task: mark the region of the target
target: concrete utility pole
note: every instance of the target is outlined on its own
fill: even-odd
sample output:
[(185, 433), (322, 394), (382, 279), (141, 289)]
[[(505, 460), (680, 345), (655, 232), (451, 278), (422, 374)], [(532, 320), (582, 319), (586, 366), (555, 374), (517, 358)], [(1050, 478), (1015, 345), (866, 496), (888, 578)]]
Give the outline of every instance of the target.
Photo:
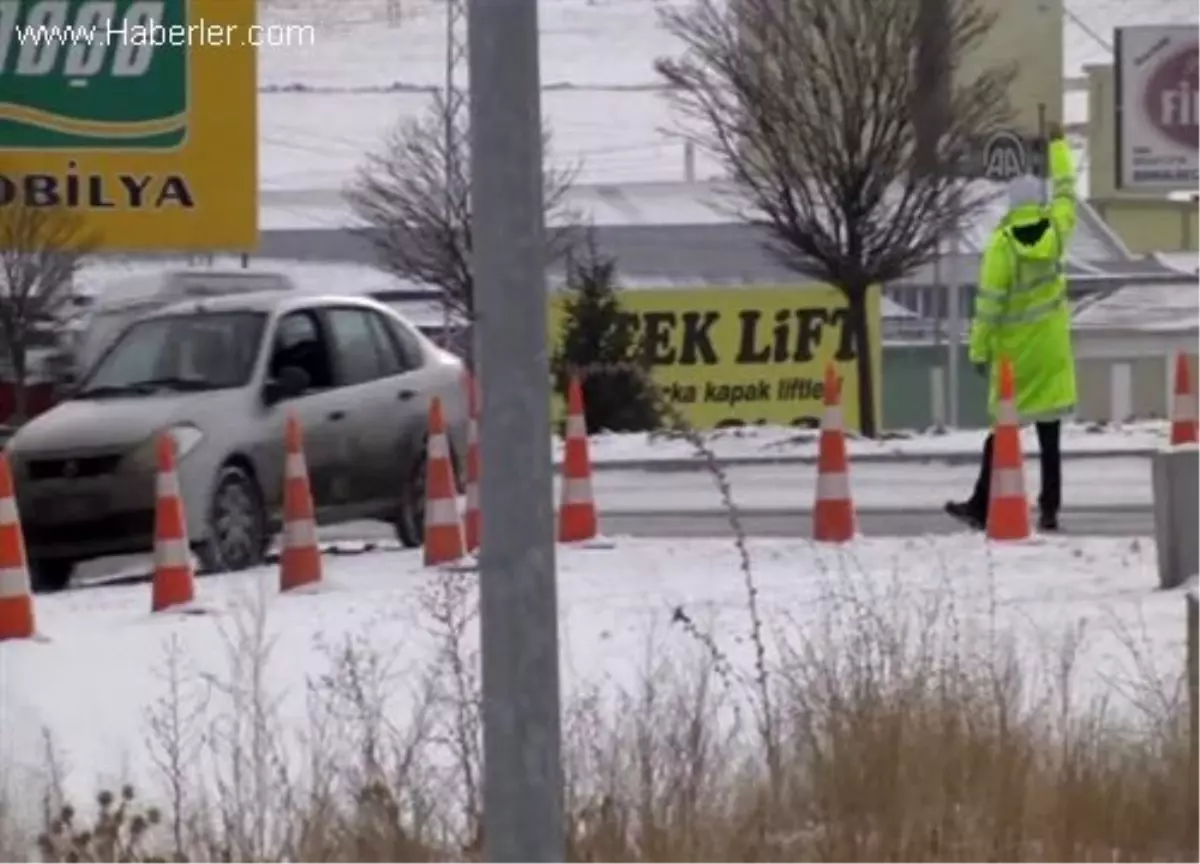
[(484, 840), (486, 861), (545, 862), (565, 860), (554, 521), (550, 428), (550, 382), (548, 354), (537, 0), (469, 0), (469, 43), (472, 216), (482, 392), (481, 445), (481, 620), (484, 746)]

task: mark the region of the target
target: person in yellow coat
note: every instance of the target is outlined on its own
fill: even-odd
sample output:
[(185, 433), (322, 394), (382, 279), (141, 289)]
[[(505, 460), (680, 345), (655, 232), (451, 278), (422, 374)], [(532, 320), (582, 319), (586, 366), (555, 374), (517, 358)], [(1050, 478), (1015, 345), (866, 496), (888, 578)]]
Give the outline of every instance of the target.
[[(1007, 357), (1013, 365), (1017, 412), (1022, 423), (1035, 424), (1040, 449), (1041, 483), (1039, 529), (1057, 531), (1062, 496), (1061, 421), (1075, 410), (1077, 390), (1065, 265), (1067, 249), (1076, 225), (1075, 173), (1070, 152), (1059, 124), (1050, 124), (1048, 150), (1051, 191), (1047, 202), (1043, 179), (1030, 175), (1016, 176), (1008, 186), (1008, 211), (993, 233), (983, 255), (969, 347), (970, 362), (989, 377), (989, 413), (995, 420), (1000, 360)], [(973, 494), (964, 502), (947, 502), (946, 512), (977, 530), (985, 526), (990, 489), (993, 437), (989, 434), (985, 442), (982, 463)]]

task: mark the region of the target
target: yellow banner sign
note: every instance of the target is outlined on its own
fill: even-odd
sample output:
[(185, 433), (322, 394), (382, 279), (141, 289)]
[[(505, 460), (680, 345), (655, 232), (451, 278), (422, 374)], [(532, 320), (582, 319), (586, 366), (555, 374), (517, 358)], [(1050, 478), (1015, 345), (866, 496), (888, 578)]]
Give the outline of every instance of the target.
[(257, 244), (257, 118), (256, 43), (261, 41), (253, 3), (246, 0), (33, 0), (0, 3), (0, 207), (64, 207), (85, 217), (85, 228), (104, 250), (250, 250)]
[[(807, 426), (819, 423), (824, 395), (823, 381), (826, 364), (833, 362), (841, 379), (847, 428), (859, 429), (857, 350), (850, 328), (846, 326), (846, 303), (841, 292), (833, 288), (807, 286), (695, 289), (625, 289), (619, 293), (621, 305), (651, 353), (652, 377), (671, 403), (694, 428), (705, 429), (758, 424)], [(881, 372), (880, 301), (877, 289), (868, 296), (869, 342), (875, 371), (874, 404), (879, 418)], [(550, 303), (550, 337), (556, 345), (562, 339), (563, 294), (555, 294)]]

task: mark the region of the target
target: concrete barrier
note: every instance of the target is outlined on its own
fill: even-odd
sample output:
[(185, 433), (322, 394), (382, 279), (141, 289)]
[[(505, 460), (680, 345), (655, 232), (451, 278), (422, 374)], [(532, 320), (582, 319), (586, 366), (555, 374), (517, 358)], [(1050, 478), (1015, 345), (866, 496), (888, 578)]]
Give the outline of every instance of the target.
[(1200, 555), (1198, 551), (1198, 527), (1200, 523), (1200, 484), (1198, 480), (1198, 460), (1200, 452), (1196, 446), (1160, 450), (1152, 455), (1152, 486), (1155, 530), (1160, 586), (1165, 589), (1178, 587), (1200, 571)]
[[(1194, 583), (1187, 594), (1187, 665), (1189, 708), (1189, 762), (1192, 776), (1196, 776), (1200, 771), (1200, 594), (1200, 584)], [(1197, 794), (1200, 790), (1196, 785), (1189, 783), (1189, 811), (1195, 813), (1197, 805)]]

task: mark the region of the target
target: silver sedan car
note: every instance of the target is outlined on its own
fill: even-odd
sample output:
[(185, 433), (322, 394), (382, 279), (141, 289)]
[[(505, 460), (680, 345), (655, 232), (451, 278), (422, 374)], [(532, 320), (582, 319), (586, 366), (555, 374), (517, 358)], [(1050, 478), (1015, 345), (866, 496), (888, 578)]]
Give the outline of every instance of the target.
[(404, 545), (419, 546), (423, 536), (425, 448), (429, 402), (435, 394), (443, 399), (459, 478), (465, 458), (466, 412), (462, 361), (434, 345), (402, 316), (372, 299), (264, 292), (176, 303), (132, 322), (113, 342), (67, 400), (23, 426), (8, 442), (35, 591), (54, 591), (67, 587), (76, 563), (96, 557), (149, 551), (153, 544), (156, 436), (166, 430), (174, 437), (190, 540), (204, 570), (239, 570), (260, 564), (280, 523), (284, 461), (284, 425), (289, 412), (301, 421), (318, 524), (365, 519), (389, 521)]

